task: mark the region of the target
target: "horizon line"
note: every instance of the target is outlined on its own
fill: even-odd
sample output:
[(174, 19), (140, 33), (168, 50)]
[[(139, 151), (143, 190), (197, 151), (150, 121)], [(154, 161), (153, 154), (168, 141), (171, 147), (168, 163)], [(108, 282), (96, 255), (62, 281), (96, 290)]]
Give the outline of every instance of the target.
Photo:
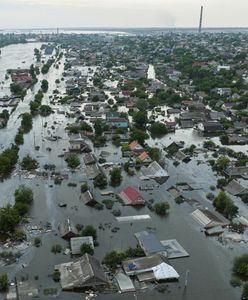
[[(34, 27), (26, 28), (28, 27), (22, 28), (0, 28), (0, 31), (11, 30), (48, 30), (55, 29), (55, 30), (59, 29), (66, 30), (78, 30), (82, 29), (87, 30), (95, 29), (102, 30), (110, 29), (115, 30), (126, 29), (124, 30), (137, 29), (141, 30), (148, 29), (198, 29), (198, 27), (196, 26), (163, 26), (165, 27), (157, 26), (152, 26), (148, 27), (138, 26), (139, 27), (132, 26), (128, 27), (122, 26), (124, 27), (110, 26), (81, 26), (83, 27), (77, 26), (70, 27), (66, 26), (55, 26), (53, 27)], [(248, 26), (211, 26), (207, 27), (203, 27), (202, 30), (215, 29), (248, 29)]]

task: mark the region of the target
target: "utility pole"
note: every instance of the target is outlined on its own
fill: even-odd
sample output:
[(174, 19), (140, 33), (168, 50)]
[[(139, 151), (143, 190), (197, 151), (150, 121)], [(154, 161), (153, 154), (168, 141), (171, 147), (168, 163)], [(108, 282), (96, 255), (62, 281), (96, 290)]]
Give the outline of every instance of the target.
[(34, 144), (34, 148), (36, 146), (35, 139), (35, 131), (33, 131), (33, 136)]
[(19, 293), (18, 286), (17, 278), (15, 276), (15, 280), (14, 278), (15, 282), (16, 295), (16, 299), (18, 300), (21, 300)]
[(202, 30), (202, 25), (203, 11), (203, 6), (201, 6), (200, 15), (200, 19), (198, 33), (201, 34)]
[(185, 276), (185, 284), (184, 288), (186, 289), (188, 284), (188, 280), (189, 270), (187, 270)]

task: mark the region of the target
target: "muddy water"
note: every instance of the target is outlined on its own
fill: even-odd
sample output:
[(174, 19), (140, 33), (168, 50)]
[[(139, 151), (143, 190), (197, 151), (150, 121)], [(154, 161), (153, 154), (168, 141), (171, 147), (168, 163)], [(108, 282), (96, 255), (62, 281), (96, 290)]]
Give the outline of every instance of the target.
[[(98, 227), (100, 223), (111, 225), (104, 230), (98, 230), (99, 247), (95, 247), (95, 256), (101, 260), (106, 252), (112, 250), (123, 250), (130, 246), (136, 246), (134, 233), (145, 229), (149, 226), (154, 228), (155, 233), (159, 239), (177, 239), (191, 256), (188, 258), (178, 259), (170, 261), (180, 275), (179, 283), (169, 283), (169, 290), (162, 294), (154, 290), (137, 293), (137, 299), (202, 300), (230, 300), (239, 299), (239, 290), (231, 287), (229, 283), (232, 260), (236, 253), (246, 251), (241, 248), (232, 250), (219, 244), (215, 239), (207, 239), (193, 219), (189, 215), (195, 208), (186, 203), (178, 206), (167, 191), (169, 187), (177, 182), (197, 183), (202, 189), (191, 193), (204, 208), (211, 206), (204, 196), (209, 190), (209, 186), (217, 181), (208, 165), (197, 165), (197, 158), (187, 165), (181, 164), (176, 168), (169, 160), (167, 166), (170, 176), (169, 180), (163, 185), (155, 188), (153, 194), (146, 192), (142, 193), (147, 200), (152, 199), (156, 201), (167, 200), (171, 207), (169, 215), (164, 218), (160, 218), (146, 208), (138, 209), (127, 207), (123, 207), (118, 203), (114, 203), (114, 209), (120, 208), (123, 216), (139, 214), (150, 214), (152, 220), (143, 223), (123, 224), (118, 224), (109, 210), (97, 211), (84, 205), (80, 197), (80, 183), (87, 178), (83, 167), (75, 173), (69, 173), (69, 180), (64, 182), (60, 185), (54, 185), (52, 181), (35, 178), (31, 180), (16, 176), (9, 179), (0, 184), (1, 205), (13, 202), (13, 193), (17, 186), (23, 183), (33, 188), (35, 199), (30, 215), (32, 224), (51, 222), (53, 231), (44, 235), (42, 239), (43, 244), (40, 248), (32, 250), (23, 260), (28, 266), (20, 270), (13, 266), (5, 267), (0, 271), (8, 271), (12, 276), (17, 273), (18, 278), (28, 276), (31, 281), (42, 288), (57, 286), (48, 275), (52, 273), (55, 264), (71, 260), (71, 258), (62, 254), (55, 255), (51, 253), (51, 245), (58, 243), (68, 248), (67, 243), (58, 237), (57, 230), (59, 222), (69, 218), (76, 224), (92, 224)], [(41, 166), (46, 163), (54, 163), (59, 171), (66, 168), (66, 164), (63, 158), (57, 156), (68, 148), (68, 137), (64, 130), (67, 123), (74, 121), (56, 113), (46, 118), (38, 116), (34, 118), (33, 130), (25, 136), (25, 143), (20, 149), (20, 159), (28, 153), (35, 157)], [(28, 103), (39, 88), (39, 83), (28, 94), (12, 116), (6, 129), (0, 131), (1, 142), (6, 148), (12, 141), (19, 125), (18, 114), (28, 110)], [(151, 144), (167, 145), (174, 140), (185, 140), (186, 145), (203, 143), (203, 139), (189, 130), (181, 130), (160, 140), (150, 140)], [(13, 60), (18, 64), (21, 57), (25, 56), (27, 51), (32, 58), (34, 44), (14, 46), (20, 55), (13, 54), (13, 59), (9, 58), (10, 64), (5, 63), (5, 68), (15, 67)], [(63, 70), (62, 66), (58, 70), (53, 67), (45, 77), (49, 80), (49, 90), (43, 102), (48, 101), (48, 97), (56, 87), (55, 80), (61, 77)], [(102, 150), (109, 151), (108, 161), (122, 162), (126, 160), (120, 157), (120, 149), (111, 145), (100, 149), (95, 149), (94, 153), (98, 156)], [(129, 184), (137, 188), (141, 183), (137, 176), (129, 177), (123, 172), (123, 180), (121, 186), (107, 189), (118, 193)], [(101, 295), (97, 298), (103, 300), (126, 299), (135, 299), (133, 294)], [(58, 299), (84, 299), (81, 294), (62, 293)], [(52, 132), (62, 138), (55, 142), (48, 141), (46, 137)], [(189, 270), (188, 288), (184, 290), (185, 272)], [(94, 196), (98, 199), (106, 199), (110, 197), (101, 197), (99, 191), (93, 189)], [(59, 208), (57, 204), (61, 201), (67, 203), (67, 208)], [(116, 234), (110, 231), (115, 225), (121, 229)], [(78, 187), (67, 187), (68, 182), (76, 182)], [(63, 92), (64, 87), (62, 82), (58, 88)], [(35, 145), (41, 146), (39, 151), (34, 150)], [(39, 275), (39, 281), (34, 280), (35, 275)], [(8, 52), (4, 48), (3, 57)], [(51, 147), (52, 151), (46, 151), (47, 147)], [(43, 128), (46, 121), (48, 128)], [(51, 129), (53, 124), (56, 129)], [(45, 297), (41, 294), (41, 300)], [(26, 64), (30, 65), (31, 60)], [(41, 74), (40, 79), (44, 78)]]

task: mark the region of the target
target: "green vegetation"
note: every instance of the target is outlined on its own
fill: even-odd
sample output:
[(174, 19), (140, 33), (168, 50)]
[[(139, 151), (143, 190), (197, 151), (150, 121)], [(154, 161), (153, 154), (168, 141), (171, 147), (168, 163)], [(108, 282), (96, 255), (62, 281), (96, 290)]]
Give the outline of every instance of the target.
[(121, 181), (122, 181), (121, 170), (120, 168), (117, 167), (113, 168), (110, 172), (111, 184), (112, 186), (116, 186), (120, 185)]
[(24, 113), (20, 116), (22, 116), (21, 124), (22, 130), (23, 128), (24, 133), (28, 133), (32, 128), (32, 115), (29, 113)]
[(87, 253), (91, 255), (95, 254), (94, 253), (94, 251), (91, 246), (91, 245), (85, 243), (81, 245), (80, 249), (81, 255), (83, 255)]
[(165, 125), (166, 124), (164, 124), (160, 122), (156, 122), (152, 124), (149, 129), (150, 131), (153, 136), (161, 136), (167, 134), (167, 129)]
[(23, 133), (19, 131), (16, 135), (15, 138), (15, 144), (18, 145), (23, 145), (24, 144), (24, 140)]
[(243, 287), (242, 295), (241, 299), (243, 300), (247, 300), (248, 298), (248, 282), (246, 282)]
[(48, 90), (48, 81), (44, 79), (43, 81), (42, 79), (41, 86), (42, 92), (46, 93)]
[(55, 254), (56, 256), (57, 253), (61, 253), (62, 251), (62, 246), (60, 244), (56, 244), (51, 247), (51, 252)]
[(97, 176), (94, 180), (94, 186), (100, 188), (100, 189), (104, 189), (107, 185), (107, 180), (105, 176), (100, 174), (100, 175)]
[(214, 198), (213, 205), (215, 206), (216, 210), (222, 214), (227, 218), (231, 220), (238, 212), (238, 208), (233, 202), (225, 193), (226, 192), (221, 191), (215, 199)]
[(0, 177), (1, 179), (5, 178), (10, 175), (10, 174), (14, 168), (18, 160), (18, 152), (19, 150), (17, 146), (12, 145), (11, 148), (9, 148), (3, 151), (0, 155)]
[(148, 121), (147, 114), (146, 112), (140, 111), (136, 113), (133, 116), (133, 120), (135, 124), (136, 127), (139, 128), (145, 128)]
[(103, 263), (105, 264), (112, 269), (116, 269), (118, 265), (119, 265), (123, 262), (122, 261), (130, 258), (141, 257), (145, 255), (144, 251), (143, 251), (139, 245), (137, 245), (136, 248), (133, 248), (129, 247), (126, 251), (120, 252), (114, 250), (106, 253), (105, 258), (104, 256)]
[(92, 236), (95, 241), (97, 238), (97, 232), (93, 225), (87, 225), (82, 231), (82, 236)]
[(16, 83), (11, 83), (10, 88), (11, 92), (16, 96), (22, 98), (24, 98), (26, 94), (26, 90), (22, 88), (22, 86)]
[(29, 155), (26, 155), (23, 159), (21, 163), (21, 165), (22, 169), (30, 171), (37, 169), (38, 165), (38, 162)]
[(131, 132), (130, 137), (130, 142), (136, 140), (142, 145), (144, 145), (145, 140), (149, 138), (149, 135), (144, 131), (143, 130), (134, 128)]
[(233, 271), (236, 275), (241, 277), (242, 278), (247, 280), (248, 278), (248, 254), (244, 254), (240, 256), (239, 256), (234, 259), (233, 270)]
[(68, 165), (68, 167), (69, 167), (73, 169), (77, 168), (80, 164), (80, 160), (78, 156), (77, 155), (72, 153), (71, 155), (70, 153), (66, 160)]
[(0, 277), (0, 292), (7, 292), (8, 290), (8, 280), (9, 282), (8, 277), (8, 276), (5, 272), (4, 274), (1, 274)]
[(2, 233), (4, 235), (8, 233), (12, 233), (14, 232), (16, 227), (20, 221), (20, 217), (18, 212), (16, 208), (10, 205), (8, 205), (5, 207), (0, 208), (0, 233)]
[(52, 112), (53, 114), (53, 112), (52, 108), (48, 105), (41, 105), (39, 108), (40, 115), (45, 116), (47, 116), (51, 114)]
[(113, 200), (109, 199), (105, 200), (102, 201), (102, 202), (105, 206), (106, 208), (111, 210), (113, 208), (114, 202)]
[(3, 110), (0, 114), (0, 119), (3, 119), (4, 121), (0, 128), (2, 128), (6, 127), (9, 119), (9, 114), (8, 110), (4, 109)]
[(167, 212), (170, 207), (168, 202), (158, 202), (160, 203), (156, 203), (154, 206), (155, 213), (161, 216), (165, 216)]
[(80, 187), (82, 193), (86, 192), (88, 189), (88, 185), (89, 184), (85, 183), (81, 185), (81, 189)]
[[(59, 282), (60, 280), (60, 275), (61, 275), (59, 271), (60, 270), (55, 270), (52, 275), (52, 277), (55, 282)], [(56, 291), (57, 293), (57, 290)]]
[(230, 159), (228, 157), (224, 156), (220, 156), (216, 161), (214, 166), (214, 170), (219, 171), (217, 172), (222, 172), (226, 169), (230, 162)]
[(41, 243), (41, 238), (39, 237), (35, 237), (34, 240), (34, 246), (36, 247), (40, 247)]
[(25, 215), (28, 212), (33, 201), (33, 193), (32, 189), (29, 188), (24, 186), (23, 184), (16, 189), (14, 194), (15, 200), (15, 208), (21, 216)]

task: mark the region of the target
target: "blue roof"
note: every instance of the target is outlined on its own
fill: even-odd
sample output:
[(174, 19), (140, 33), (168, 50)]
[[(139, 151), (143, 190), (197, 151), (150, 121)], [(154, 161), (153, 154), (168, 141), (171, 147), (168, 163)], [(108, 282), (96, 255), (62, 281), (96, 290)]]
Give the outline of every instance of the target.
[(146, 253), (151, 254), (157, 253), (160, 252), (164, 252), (165, 250), (164, 246), (161, 243), (153, 233), (150, 233), (146, 231), (142, 231), (142, 232), (135, 233), (135, 235), (140, 244), (140, 245)]

